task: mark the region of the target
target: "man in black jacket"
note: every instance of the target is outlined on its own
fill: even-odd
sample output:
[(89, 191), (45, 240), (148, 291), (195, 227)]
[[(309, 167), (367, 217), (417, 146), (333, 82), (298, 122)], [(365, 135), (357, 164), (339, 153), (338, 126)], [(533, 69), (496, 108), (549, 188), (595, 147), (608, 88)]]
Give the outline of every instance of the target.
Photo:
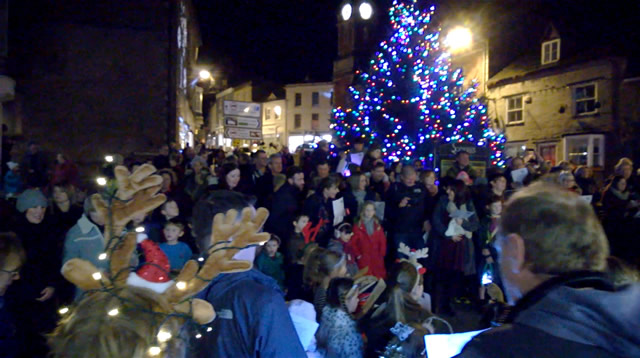
[(425, 243), (423, 237), (423, 230), (425, 227), (425, 200), (426, 190), (422, 184), (417, 181), (417, 174), (414, 167), (408, 165), (403, 167), (400, 179), (402, 181), (394, 183), (387, 194), (386, 213), (385, 215), (389, 224), (388, 229), (393, 232), (392, 245), (389, 252), (394, 253), (398, 248), (400, 243), (403, 243), (412, 249), (421, 249), (425, 247)]
[(273, 203), (270, 215), (265, 226), (265, 231), (278, 235), (282, 241), (281, 247), (284, 249), (293, 231), (293, 223), (297, 215), (299, 215), (302, 209), (302, 200), (301, 196), (304, 185), (304, 173), (300, 167), (292, 166), (287, 171), (287, 181), (273, 196)]
[(609, 251), (607, 238), (591, 206), (577, 195), (566, 190), (542, 183), (536, 183), (519, 191), (509, 201), (503, 211), (496, 243), (505, 290), (510, 303), (515, 305), (505, 325), (483, 332), (466, 345), (459, 357), (640, 357), (640, 337), (638, 322), (640, 315), (640, 283), (615, 288), (604, 272)]

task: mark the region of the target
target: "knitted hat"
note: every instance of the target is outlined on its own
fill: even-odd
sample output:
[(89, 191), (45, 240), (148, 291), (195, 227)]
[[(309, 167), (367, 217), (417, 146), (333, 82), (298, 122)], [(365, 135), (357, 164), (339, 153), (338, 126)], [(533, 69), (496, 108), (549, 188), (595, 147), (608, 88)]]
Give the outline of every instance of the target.
[(17, 203), (16, 207), (19, 212), (23, 213), (31, 208), (39, 207), (38, 206), (47, 208), (48, 202), (46, 198), (39, 189), (26, 189), (23, 193), (19, 195), (17, 199)]

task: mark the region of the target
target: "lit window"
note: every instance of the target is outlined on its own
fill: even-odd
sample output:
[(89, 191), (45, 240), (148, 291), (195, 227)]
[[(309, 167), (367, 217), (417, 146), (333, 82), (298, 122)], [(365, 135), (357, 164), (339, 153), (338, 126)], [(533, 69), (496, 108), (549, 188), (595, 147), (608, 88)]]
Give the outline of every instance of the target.
[(564, 142), (564, 159), (575, 165), (585, 165), (591, 167), (603, 167), (604, 163), (605, 137), (601, 134), (594, 134), (592, 135), (579, 135), (567, 136), (563, 138)]
[(560, 53), (560, 39), (544, 42), (542, 45), (542, 65), (555, 62), (559, 61)]
[(507, 105), (507, 124), (521, 123), (524, 121), (523, 112), (523, 96), (517, 96), (511, 97), (506, 99)]
[(578, 115), (589, 114), (597, 112), (596, 104), (597, 100), (596, 93), (596, 84), (589, 84), (588, 85), (576, 86), (574, 89), (574, 102), (575, 114)]

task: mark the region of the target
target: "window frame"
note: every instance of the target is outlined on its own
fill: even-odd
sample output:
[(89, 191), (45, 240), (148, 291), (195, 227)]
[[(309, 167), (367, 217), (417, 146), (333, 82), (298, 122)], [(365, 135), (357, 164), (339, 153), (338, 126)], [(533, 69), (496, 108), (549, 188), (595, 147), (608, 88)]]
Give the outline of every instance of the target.
[[(521, 94), (512, 96), (505, 98), (505, 103), (506, 113), (505, 117), (507, 125), (520, 124), (524, 123), (525, 120), (524, 115), (525, 102), (524, 99), (524, 94)], [(515, 109), (509, 108), (510, 104), (510, 100), (520, 98), (521, 106), (519, 109)], [(510, 121), (509, 119), (509, 115), (510, 113), (514, 113), (517, 112), (521, 112), (521, 119), (517, 121)]]
[(312, 106), (319, 106), (320, 98), (319, 92), (315, 91), (311, 93), (311, 100)]
[(271, 108), (267, 108), (269, 107), (265, 108), (265, 120), (267, 121), (271, 119)]
[[(569, 151), (569, 147), (570, 141), (575, 140), (582, 140), (587, 139), (587, 161), (586, 165), (589, 167), (604, 167), (605, 149), (606, 139), (604, 134), (584, 134), (582, 135), (575, 135), (565, 136), (563, 139), (563, 157), (565, 161), (571, 162), (571, 158)], [(594, 150), (596, 138), (600, 142), (598, 143), (599, 150), (597, 163), (594, 163)]]
[[(560, 39), (555, 39), (547, 41), (546, 41), (542, 43), (541, 60), (542, 65), (558, 62), (560, 58), (561, 44), (561, 43)], [(557, 44), (557, 55), (555, 59), (551, 56), (553, 56), (553, 44)], [(545, 54), (547, 53), (546, 48), (548, 45), (549, 60), (545, 60)]]
[(295, 114), (294, 117), (294, 129), (298, 129), (302, 127), (302, 115), (300, 114)]
[(298, 92), (296, 94), (295, 92), (294, 106), (296, 107), (300, 107), (302, 104), (302, 93)]
[[(572, 91), (572, 96), (573, 112), (575, 116), (585, 116), (592, 115), (598, 113), (598, 108), (595, 107), (598, 102), (598, 89), (597, 82), (590, 82), (582, 84), (573, 86)], [(588, 87), (593, 85), (594, 91), (593, 97), (577, 99), (577, 93), (578, 89)], [(585, 102), (590, 101), (593, 100), (594, 104), (593, 111), (588, 112), (584, 112), (578, 113), (578, 102)]]

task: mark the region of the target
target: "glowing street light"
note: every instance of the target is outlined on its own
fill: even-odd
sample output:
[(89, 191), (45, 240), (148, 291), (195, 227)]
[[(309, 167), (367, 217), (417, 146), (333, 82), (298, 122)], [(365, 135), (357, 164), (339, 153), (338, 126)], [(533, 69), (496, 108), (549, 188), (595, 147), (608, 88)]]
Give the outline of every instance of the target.
[(106, 155), (105, 157), (105, 161), (109, 163), (112, 163), (114, 161), (114, 157), (111, 155)]
[(464, 50), (470, 48), (472, 43), (472, 35), (471, 31), (467, 28), (463, 27), (456, 27), (449, 32), (445, 39), (445, 45), (453, 52)]
[(351, 4), (346, 4), (342, 7), (341, 11), (341, 15), (344, 21), (345, 21), (349, 20), (352, 14), (352, 8)]
[(371, 4), (367, 2), (360, 3), (359, 10), (361, 18), (365, 20), (369, 20), (372, 16), (373, 12), (373, 8)]
[(201, 70), (199, 73), (199, 78), (202, 80), (207, 80), (211, 78), (211, 73), (207, 70)]

